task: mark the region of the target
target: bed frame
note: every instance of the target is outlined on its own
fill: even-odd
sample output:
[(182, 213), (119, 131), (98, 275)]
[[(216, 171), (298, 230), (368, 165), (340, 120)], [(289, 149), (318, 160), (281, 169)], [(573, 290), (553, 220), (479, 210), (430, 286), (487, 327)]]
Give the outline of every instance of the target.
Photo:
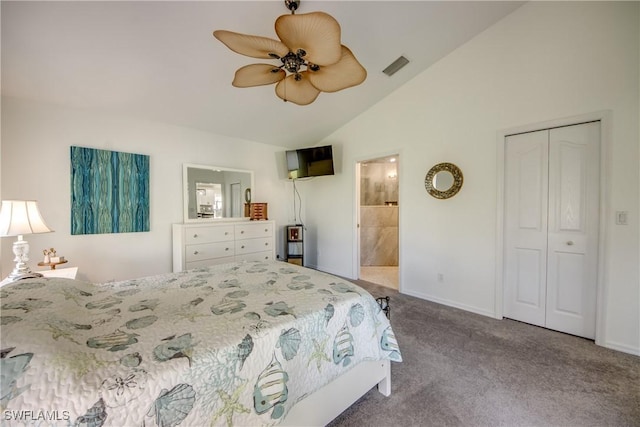
[(386, 396), (391, 395), (391, 373), (389, 360), (381, 360), (379, 361), (364, 361), (331, 382), (296, 404), (289, 412), (280, 425), (285, 426), (325, 426), (365, 394), (373, 387), (377, 385), (379, 392)]

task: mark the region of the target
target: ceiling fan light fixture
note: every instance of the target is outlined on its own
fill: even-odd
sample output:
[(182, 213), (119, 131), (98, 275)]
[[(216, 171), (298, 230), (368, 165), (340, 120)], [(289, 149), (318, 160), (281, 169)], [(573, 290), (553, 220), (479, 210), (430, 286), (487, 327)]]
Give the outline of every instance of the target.
[(215, 30), (212, 35), (234, 52), (255, 58), (277, 60), (281, 65), (263, 64), (251, 64), (237, 69), (232, 85), (236, 87), (252, 87), (276, 83), (276, 95), (286, 101), (290, 101), (300, 105), (307, 105), (315, 101), (320, 92), (336, 92), (362, 83), (367, 77), (366, 71), (347, 47), (341, 44), (341, 29), (339, 23), (331, 16), (323, 12), (314, 12), (295, 15), (301, 0), (285, 0), (286, 7), (291, 11), (291, 15), (282, 15), (276, 19), (275, 30), (280, 40), (237, 33), (225, 30)]

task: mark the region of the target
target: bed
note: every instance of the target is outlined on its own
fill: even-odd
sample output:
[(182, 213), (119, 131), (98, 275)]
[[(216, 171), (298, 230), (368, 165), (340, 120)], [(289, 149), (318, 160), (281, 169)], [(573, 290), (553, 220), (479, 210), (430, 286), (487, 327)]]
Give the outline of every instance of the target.
[(0, 288), (1, 315), (1, 392), (2, 424), (14, 425), (21, 420), (26, 425), (130, 426), (275, 425), (323, 425), (378, 383), (381, 393), (390, 394), (390, 361), (400, 362), (402, 357), (390, 324), (380, 306), (366, 290), (332, 275), (282, 262), (240, 262), (119, 282), (92, 284), (72, 279), (48, 278), (22, 280)]

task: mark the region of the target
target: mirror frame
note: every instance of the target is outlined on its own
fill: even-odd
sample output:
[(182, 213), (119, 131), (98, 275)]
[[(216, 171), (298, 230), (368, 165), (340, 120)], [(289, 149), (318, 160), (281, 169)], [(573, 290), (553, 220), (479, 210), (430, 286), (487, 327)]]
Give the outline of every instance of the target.
[[(459, 192), (463, 184), (463, 175), (460, 169), (455, 165), (451, 163), (440, 163), (433, 166), (428, 172), (425, 178), (425, 187), (427, 192), (433, 197), (439, 199), (447, 199), (452, 197)], [(434, 185), (434, 179), (436, 174), (443, 171), (449, 171), (453, 176), (453, 183), (451, 187), (444, 191), (438, 190)]]
[(187, 163), (183, 163), (183, 223), (190, 223), (214, 222), (225, 221), (234, 221), (247, 220), (250, 218), (245, 216), (239, 217), (205, 218), (189, 218), (189, 198), (190, 196), (188, 186), (188, 169), (204, 169), (214, 171), (232, 172), (241, 173), (248, 173), (250, 176), (250, 188), (252, 192), (254, 187), (254, 172), (251, 170), (239, 169), (207, 165)]

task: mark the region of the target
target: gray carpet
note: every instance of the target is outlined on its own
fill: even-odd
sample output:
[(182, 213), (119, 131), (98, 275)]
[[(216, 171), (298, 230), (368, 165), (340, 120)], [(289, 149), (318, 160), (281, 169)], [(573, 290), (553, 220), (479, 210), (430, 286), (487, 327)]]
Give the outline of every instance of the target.
[(331, 423), (331, 427), (344, 426), (640, 426), (640, 357), (622, 353), (597, 346), (592, 341), (510, 320), (497, 320), (400, 294), (395, 291), (362, 281), (355, 281), (375, 296), (391, 296), (391, 322), (401, 349), (404, 363), (392, 363), (392, 394), (388, 399), (373, 389)]

